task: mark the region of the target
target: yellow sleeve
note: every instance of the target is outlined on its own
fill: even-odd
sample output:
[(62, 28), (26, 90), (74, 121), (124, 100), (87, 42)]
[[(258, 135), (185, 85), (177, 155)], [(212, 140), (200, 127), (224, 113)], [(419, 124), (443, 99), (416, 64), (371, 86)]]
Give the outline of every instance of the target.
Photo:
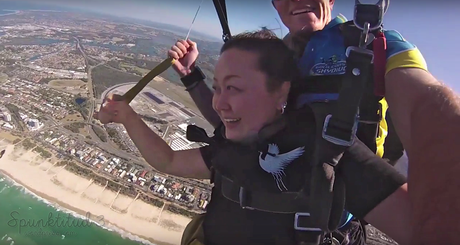
[(423, 56), (420, 51), (416, 48), (415, 49), (407, 50), (389, 57), (387, 60), (386, 69), (386, 74), (392, 70), (396, 68), (420, 68), (426, 70), (428, 70), (426, 62)]
[(386, 73), (396, 68), (420, 68), (426, 70), (428, 70), (426, 62), (422, 54), (418, 48), (413, 44), (404, 39), (404, 37), (398, 32), (394, 30), (385, 30), (384, 32), (386, 39), (387, 46), (386, 55), (387, 60), (386, 69)]

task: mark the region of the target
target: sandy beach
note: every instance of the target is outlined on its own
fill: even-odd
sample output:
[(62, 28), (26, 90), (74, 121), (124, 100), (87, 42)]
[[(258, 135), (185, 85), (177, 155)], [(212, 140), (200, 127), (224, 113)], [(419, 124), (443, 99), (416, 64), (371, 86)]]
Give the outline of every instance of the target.
[(0, 149), (6, 148), (6, 153), (0, 160), (0, 171), (40, 197), (67, 209), (74, 211), (84, 216), (89, 212), (95, 220), (103, 220), (105, 227), (109, 224), (158, 245), (167, 244), (179, 244), (185, 226), (190, 222), (189, 218), (165, 211), (139, 200), (116, 193), (94, 183), (88, 179), (76, 175), (60, 167), (56, 166), (51, 162), (42, 158), (36, 153), (22, 149), (15, 149), (13, 145), (0, 142)]

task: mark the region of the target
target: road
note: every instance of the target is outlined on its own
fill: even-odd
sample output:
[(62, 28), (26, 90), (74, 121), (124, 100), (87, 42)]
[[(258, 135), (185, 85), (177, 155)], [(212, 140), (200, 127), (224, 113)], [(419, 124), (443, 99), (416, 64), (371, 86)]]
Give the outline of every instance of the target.
[(88, 93), (89, 93), (88, 100), (90, 104), (89, 114), (87, 120), (85, 120), (89, 123), (91, 123), (93, 118), (93, 113), (94, 115), (96, 101), (92, 79), (92, 69), (99, 65), (104, 63), (101, 63), (95, 66), (91, 66), (89, 62), (91, 58), (89, 58), (83, 49), (80, 40), (76, 37), (73, 38), (77, 41), (77, 46), (80, 52), (83, 56), (85, 60), (85, 64), (87, 69), (88, 77), (87, 85)]
[[(139, 164), (140, 165), (145, 166), (148, 164), (146, 163), (135, 156), (119, 149), (110, 144), (111, 143), (101, 141), (99, 137), (96, 135), (92, 129), (91, 130), (90, 128), (89, 133), (92, 139), (92, 141), (96, 142), (96, 145), (100, 148), (114, 155), (127, 160), (131, 163)], [(90, 125), (96, 125), (91, 123)]]
[(88, 123), (92, 122), (93, 116), (94, 114), (96, 101), (94, 95), (94, 90), (92, 82), (92, 71), (93, 67), (90, 67), (88, 70), (88, 82), (87, 87), (90, 92), (89, 93), (89, 99), (90, 105), (89, 114), (87, 120)]
[(105, 142), (102, 142), (92, 129), (91, 125), (95, 125), (91, 122), (93, 121), (94, 112), (96, 108), (96, 101), (93, 83), (92, 78), (92, 71), (95, 67), (106, 64), (102, 62), (94, 66), (90, 66), (90, 60), (94, 62), (85, 52), (80, 41), (77, 37), (73, 37), (77, 42), (77, 46), (79, 50), (85, 59), (85, 63), (87, 68), (88, 76), (87, 89), (88, 87), (89, 96), (88, 100), (90, 104), (89, 114), (86, 120), (87, 130), (93, 141), (97, 142), (98, 146), (103, 149), (113, 154), (121, 157), (126, 159), (134, 161), (136, 163), (144, 165), (138, 158), (128, 153), (118, 149), (114, 147), (109, 143)]

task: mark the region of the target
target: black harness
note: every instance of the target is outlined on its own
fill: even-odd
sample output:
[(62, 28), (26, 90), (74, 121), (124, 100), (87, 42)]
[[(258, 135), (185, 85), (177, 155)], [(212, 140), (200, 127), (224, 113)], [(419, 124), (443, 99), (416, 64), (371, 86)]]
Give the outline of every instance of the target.
[[(294, 132), (288, 133), (283, 132), (284, 142), (295, 142), (313, 150), (308, 153), (309, 157), (301, 160), (303, 164), (312, 169), (311, 173), (306, 175), (303, 183), (299, 183), (299, 190), (291, 191), (275, 192), (264, 190), (264, 182), (259, 187), (255, 187), (247, 182), (253, 169), (238, 168), (237, 174), (231, 174), (235, 164), (242, 166), (249, 166), (258, 159), (253, 158), (255, 152), (262, 152), (264, 147), (269, 144), (271, 136), (286, 128), (291, 129), (299, 126), (296, 122), (302, 123), (301, 127), (309, 127), (304, 120), (285, 120), (281, 120), (260, 131), (256, 146), (241, 146), (225, 140), (222, 132), (223, 126), (217, 129), (214, 138), (209, 138), (203, 129), (190, 125), (187, 130), (187, 139), (191, 141), (209, 143), (217, 152), (212, 161), (212, 182), (218, 188), (213, 191), (220, 191), (223, 197), (238, 205), (242, 209), (279, 214), (292, 215), (292, 220), (289, 224), (295, 231), (295, 239), (298, 244), (327, 244), (333, 241), (342, 241), (343, 237), (332, 236), (333, 232), (348, 223), (348, 214), (343, 212), (345, 205), (345, 186), (339, 176), (334, 176), (331, 184), (334, 188), (330, 193), (334, 195), (334, 202), (329, 204), (328, 200), (314, 195), (323, 195), (321, 185), (322, 178), (315, 178), (317, 167), (324, 164), (317, 164), (321, 161), (330, 164), (332, 168), (328, 173), (334, 175), (334, 170), (344, 152), (342, 148), (325, 146), (328, 150), (321, 153), (323, 157), (319, 159), (314, 157), (319, 148), (314, 146), (318, 139), (314, 136), (316, 122), (311, 117), (315, 115), (308, 106), (289, 114), (296, 113), (305, 117), (310, 117), (312, 132), (311, 136), (298, 135)], [(326, 211), (319, 215), (327, 215), (331, 223), (326, 225), (326, 230), (320, 227), (322, 217), (314, 217), (314, 209), (317, 208)], [(364, 145), (354, 143), (350, 149), (364, 147)], [(332, 207), (336, 208), (332, 213), (328, 213)], [(271, 176), (266, 183), (272, 183)], [(303, 138), (311, 138), (304, 141)]]

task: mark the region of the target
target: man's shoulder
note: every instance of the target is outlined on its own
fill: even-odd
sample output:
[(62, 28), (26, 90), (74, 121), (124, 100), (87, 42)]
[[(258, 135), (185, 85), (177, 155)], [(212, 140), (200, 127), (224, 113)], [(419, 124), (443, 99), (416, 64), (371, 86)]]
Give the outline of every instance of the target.
[(395, 30), (384, 30), (384, 34), (387, 41), (387, 58), (389, 58), (398, 54), (409, 51), (418, 49), (414, 44), (406, 40), (402, 35), (402, 34)]
[[(346, 65), (345, 46), (343, 32), (338, 25), (322, 31), (313, 37), (307, 45), (302, 56), (299, 60), (299, 66), (304, 76), (331, 75), (337, 75), (344, 74)], [(426, 61), (416, 45), (408, 41), (396, 30), (383, 30), (387, 41), (386, 59), (387, 57), (387, 72), (395, 68), (412, 67), (421, 68), (427, 70)]]
[(387, 47), (387, 67), (386, 71), (387, 73), (391, 70), (397, 68), (420, 68), (426, 70), (428, 69), (426, 62), (422, 54), (416, 45), (405, 39), (402, 34), (395, 30), (384, 30), (384, 34), (386, 39)]

